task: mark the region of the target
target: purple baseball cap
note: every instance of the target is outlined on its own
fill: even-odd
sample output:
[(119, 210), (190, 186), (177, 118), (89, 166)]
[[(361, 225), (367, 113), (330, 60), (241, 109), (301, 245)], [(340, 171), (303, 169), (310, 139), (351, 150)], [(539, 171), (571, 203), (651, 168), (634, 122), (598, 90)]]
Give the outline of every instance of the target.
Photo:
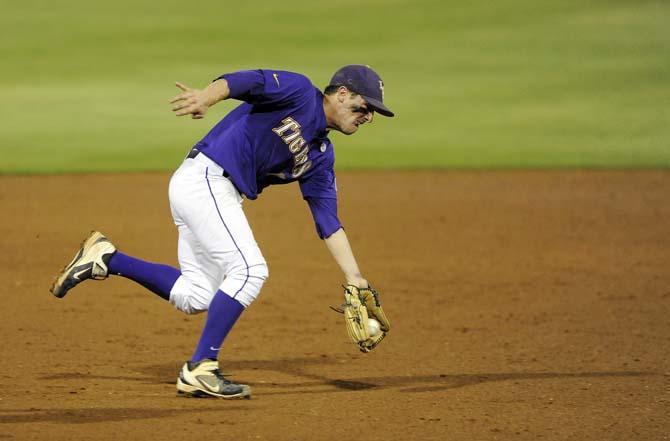
[(339, 69), (333, 76), (329, 85), (334, 86), (345, 86), (350, 90), (362, 96), (366, 101), (374, 110), (382, 115), (389, 117), (393, 117), (394, 113), (383, 104), (384, 90), (384, 84), (378, 74), (369, 67), (364, 65), (348, 65)]

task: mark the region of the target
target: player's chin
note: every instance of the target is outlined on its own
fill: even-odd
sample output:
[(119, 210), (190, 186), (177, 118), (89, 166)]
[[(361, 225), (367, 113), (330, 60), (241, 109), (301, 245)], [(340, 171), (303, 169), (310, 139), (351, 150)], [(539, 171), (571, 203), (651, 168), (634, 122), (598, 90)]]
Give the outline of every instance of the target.
[(359, 127), (359, 125), (353, 123), (341, 131), (346, 135), (350, 135), (356, 133)]

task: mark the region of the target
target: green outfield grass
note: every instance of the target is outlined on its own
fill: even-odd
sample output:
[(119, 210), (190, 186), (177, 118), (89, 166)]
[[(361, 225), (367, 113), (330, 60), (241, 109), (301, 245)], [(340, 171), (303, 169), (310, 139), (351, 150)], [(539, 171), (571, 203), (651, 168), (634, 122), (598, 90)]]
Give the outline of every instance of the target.
[(168, 109), (175, 79), (200, 87), (222, 72), (246, 68), (271, 67), (304, 72), (319, 86), (325, 85), (333, 71), (345, 63), (367, 63), (380, 72), (386, 83), (386, 100), (398, 118), (378, 118), (354, 136), (333, 135), (339, 168), (535, 167), (670, 167), (670, 4), (666, 1), (567, 0), (561, 1), (401, 1), (385, 0), (320, 2), (314, 1), (257, 2), (116, 0), (108, 3), (69, 0), (54, 2), (28, 0), (5, 3), (0, 18), (0, 97), (0, 173), (88, 171), (167, 170), (175, 168), (185, 153), (234, 103), (222, 103), (203, 120), (177, 119)]

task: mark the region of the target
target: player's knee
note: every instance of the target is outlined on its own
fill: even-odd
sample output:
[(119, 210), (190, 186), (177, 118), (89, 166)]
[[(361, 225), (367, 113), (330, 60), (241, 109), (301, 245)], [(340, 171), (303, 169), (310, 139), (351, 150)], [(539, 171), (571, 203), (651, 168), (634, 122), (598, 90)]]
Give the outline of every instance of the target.
[(189, 315), (194, 314), (198, 314), (203, 312), (207, 310), (207, 307), (202, 305), (198, 304), (198, 302), (194, 302), (192, 298), (186, 297), (182, 297), (173, 302), (171, 301), (175, 307), (175, 308)]
[(212, 290), (202, 286), (182, 276), (177, 280), (170, 293), (169, 301), (177, 309), (187, 314), (197, 314), (206, 311), (213, 295)]
[(269, 270), (266, 263), (263, 261), (256, 264), (250, 265), (246, 267), (228, 275), (221, 287), (222, 290), (237, 300), (246, 308), (257, 298), (265, 281), (269, 276)]
[(250, 274), (254, 276), (256, 279), (260, 280), (260, 285), (262, 285), (269, 276), (269, 269), (266, 263), (263, 262), (257, 265), (252, 268), (250, 266)]
[(259, 295), (262, 287), (269, 276), (269, 271), (267, 263), (263, 262), (256, 265), (249, 266), (248, 277), (245, 285), (238, 297), (239, 301), (247, 308)]

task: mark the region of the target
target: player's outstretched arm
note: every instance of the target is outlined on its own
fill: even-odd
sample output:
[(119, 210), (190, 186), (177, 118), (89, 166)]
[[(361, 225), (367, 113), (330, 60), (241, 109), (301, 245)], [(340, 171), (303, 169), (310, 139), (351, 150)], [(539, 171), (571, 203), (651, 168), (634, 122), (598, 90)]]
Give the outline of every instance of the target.
[(204, 89), (197, 89), (191, 88), (177, 81), (175, 85), (182, 91), (169, 102), (174, 104), (172, 110), (177, 116), (191, 115), (193, 119), (200, 119), (204, 117), (209, 107), (229, 97), (230, 91), (227, 81), (222, 78), (211, 83)]
[[(324, 240), (331, 253), (344, 273), (347, 283), (344, 290), (345, 303), (339, 308), (332, 308), (344, 314), (348, 334), (352, 342), (358, 345), (359, 349), (366, 353), (372, 351), (385, 337), (390, 328), (390, 323), (380, 303), (379, 293), (369, 285), (368, 281), (362, 277), (343, 228)], [(376, 319), (379, 325), (377, 331), (370, 330), (370, 319)]]
[(368, 282), (362, 276), (345, 232), (342, 227), (330, 236), (324, 239), (325, 244), (344, 274), (347, 285), (353, 285), (360, 288), (364, 288), (368, 287)]

